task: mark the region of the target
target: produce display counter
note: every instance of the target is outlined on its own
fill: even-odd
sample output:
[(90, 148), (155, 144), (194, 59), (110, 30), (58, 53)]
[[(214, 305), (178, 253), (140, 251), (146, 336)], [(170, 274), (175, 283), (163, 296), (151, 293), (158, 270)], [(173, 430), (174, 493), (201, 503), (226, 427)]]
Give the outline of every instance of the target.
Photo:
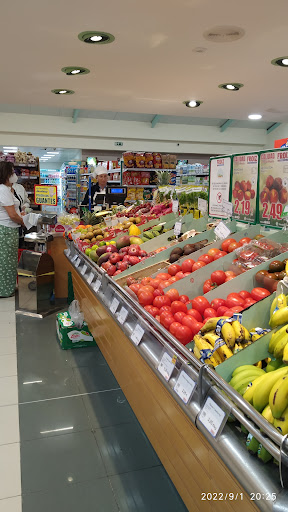
[[(71, 243), (65, 253), (69, 268), (72, 272), (75, 297), (79, 300), (86, 319), (99, 347), (118, 381), (137, 417), (189, 511), (235, 510), (240, 512), (244, 510), (283, 511), (288, 509), (288, 454), (286, 437), (280, 434), (211, 367), (200, 363), (189, 350), (180, 343), (140, 306), (127, 291), (105, 273)], [(273, 463), (265, 465), (258, 459), (250, 455), (245, 446), (245, 438), (234, 422), (229, 421), (234, 416), (273, 456), (279, 462), (279, 466)], [(218, 435), (213, 435), (213, 428), (217, 429), (219, 425)], [(208, 418), (210, 426), (204, 427)], [(212, 403), (212, 413), (208, 406)]]

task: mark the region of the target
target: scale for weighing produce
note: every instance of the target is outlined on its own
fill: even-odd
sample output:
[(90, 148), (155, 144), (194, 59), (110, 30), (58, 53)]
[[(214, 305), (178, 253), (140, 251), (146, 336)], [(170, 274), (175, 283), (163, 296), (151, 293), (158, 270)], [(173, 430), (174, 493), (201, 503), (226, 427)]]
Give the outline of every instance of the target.
[(45, 214), (41, 216), (38, 231), (25, 235), (24, 240), (32, 244), (35, 250), (23, 250), (18, 266), (18, 296), (19, 304), (16, 313), (41, 318), (60, 309), (54, 303), (54, 262), (51, 256), (47, 252), (47, 242), (53, 241), (53, 236), (48, 233), (48, 225), (56, 225), (57, 216), (54, 214)]

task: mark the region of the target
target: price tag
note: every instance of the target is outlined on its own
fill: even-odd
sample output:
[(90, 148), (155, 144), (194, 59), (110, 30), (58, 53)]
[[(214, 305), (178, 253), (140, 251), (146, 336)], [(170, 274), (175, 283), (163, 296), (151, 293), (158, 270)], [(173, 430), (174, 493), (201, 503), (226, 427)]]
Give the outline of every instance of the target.
[(119, 303), (118, 299), (114, 298), (112, 301), (112, 302), (110, 306), (110, 311), (114, 314), (116, 311), (119, 305)]
[(134, 345), (139, 345), (139, 344), (141, 341), (145, 331), (144, 330), (139, 324), (136, 324), (135, 328), (131, 336), (131, 340), (136, 344)]
[(117, 219), (112, 219), (111, 223), (113, 228), (115, 226), (119, 223), (119, 220)]
[(69, 257), (70, 255), (70, 247), (67, 251), (66, 256)]
[(81, 270), (81, 274), (84, 276), (87, 270), (87, 266), (85, 263), (83, 267)]
[(76, 255), (75, 253), (71, 260), (71, 262), (74, 262), (77, 258), (78, 254), (77, 256), (77, 252)]
[(179, 204), (178, 200), (172, 200), (172, 212), (174, 213), (178, 213), (179, 205)]
[(215, 438), (222, 424), (226, 414), (214, 401), (211, 397), (208, 397), (199, 415), (199, 420), (213, 437)]
[(166, 351), (163, 355), (161, 360), (158, 366), (158, 370), (167, 382), (168, 382), (171, 376), (176, 363), (177, 358), (175, 355), (171, 357)]
[(94, 273), (92, 272), (91, 271), (87, 279), (87, 283), (90, 284), (91, 284), (94, 278)]
[(208, 204), (207, 200), (199, 198), (198, 199), (198, 209), (202, 212), (207, 212), (208, 208)]
[(177, 221), (175, 224), (174, 229), (174, 234), (175, 236), (179, 236), (181, 232), (182, 224), (182, 222), (181, 221)]
[(82, 259), (78, 258), (75, 263), (75, 267), (78, 268), (81, 262), (81, 260)]
[(128, 315), (128, 310), (126, 308), (122, 307), (121, 308), (120, 312), (118, 316), (118, 320), (120, 324), (124, 324), (125, 321)]
[(93, 287), (93, 288), (96, 293), (98, 292), (101, 286), (101, 280), (99, 279), (98, 278)]
[(226, 201), (228, 200), (223, 199), (222, 202), (222, 210), (227, 213), (228, 216), (232, 216), (233, 212), (233, 206), (232, 202)]
[(219, 237), (217, 238), (223, 239), (227, 238), (231, 232), (229, 228), (222, 222), (219, 222), (219, 223), (214, 230), (214, 233)]
[(183, 370), (180, 373), (180, 374), (174, 387), (174, 390), (185, 404), (187, 404), (190, 399), (193, 392), (195, 388), (196, 384)]

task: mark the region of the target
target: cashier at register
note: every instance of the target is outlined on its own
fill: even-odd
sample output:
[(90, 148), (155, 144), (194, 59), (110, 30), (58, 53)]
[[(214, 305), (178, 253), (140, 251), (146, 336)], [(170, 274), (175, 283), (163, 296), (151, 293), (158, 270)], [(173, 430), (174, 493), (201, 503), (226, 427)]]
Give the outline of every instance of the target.
[[(93, 178), (97, 178), (97, 183), (92, 185), (91, 188), (91, 205), (95, 205), (97, 201), (97, 196), (98, 194), (102, 194), (102, 195), (107, 193), (107, 188), (108, 176), (107, 169), (103, 166), (98, 166), (92, 174)], [(88, 189), (82, 202), (83, 207), (84, 206), (89, 205), (89, 191)]]

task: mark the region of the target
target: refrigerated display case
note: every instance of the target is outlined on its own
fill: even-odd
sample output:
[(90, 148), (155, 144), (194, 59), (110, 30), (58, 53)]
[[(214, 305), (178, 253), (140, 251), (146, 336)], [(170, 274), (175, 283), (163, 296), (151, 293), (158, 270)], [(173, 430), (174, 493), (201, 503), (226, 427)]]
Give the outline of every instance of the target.
[(64, 163), (61, 167), (61, 171), (63, 171), (65, 175), (66, 179), (66, 209), (68, 212), (73, 208), (77, 208), (80, 203), (80, 175), (81, 161), (71, 162)]
[(42, 211), (49, 212), (54, 212), (58, 214), (65, 209), (66, 205), (66, 178), (64, 170), (49, 170), (41, 169), (40, 174), (40, 184), (53, 185), (57, 185), (57, 206), (42, 206)]

